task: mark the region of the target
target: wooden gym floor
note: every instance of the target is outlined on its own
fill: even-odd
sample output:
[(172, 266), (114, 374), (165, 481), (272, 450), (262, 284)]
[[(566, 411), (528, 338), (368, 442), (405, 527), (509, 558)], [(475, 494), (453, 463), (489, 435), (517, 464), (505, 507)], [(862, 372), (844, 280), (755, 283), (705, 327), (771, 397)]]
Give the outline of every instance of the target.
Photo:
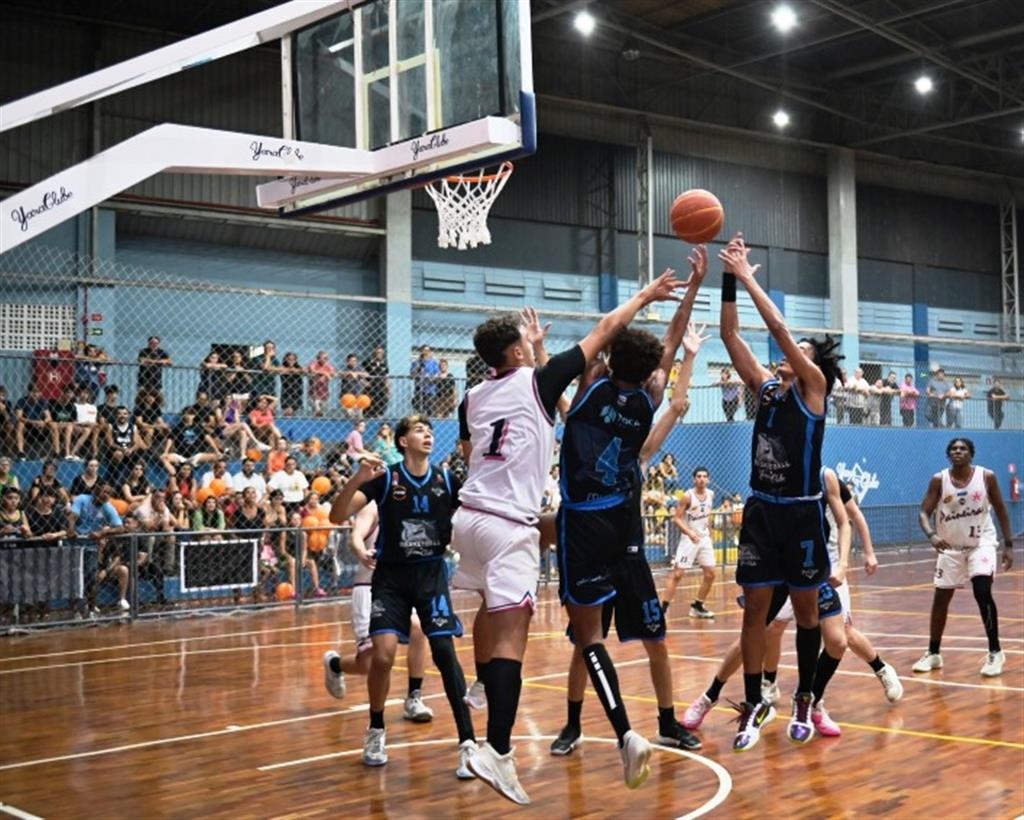
[[(886, 555), (875, 577), (852, 572), (855, 621), (900, 673), (906, 689), (902, 703), (889, 705), (869, 668), (848, 652), (826, 698), (844, 736), (797, 748), (784, 738), (787, 704), (751, 753), (733, 754), (730, 709), (720, 705), (705, 721), (700, 755), (655, 748), (650, 780), (636, 792), (625, 789), (610, 729), (593, 692), (587, 691), (583, 747), (567, 758), (550, 757), (547, 746), (564, 722), (568, 649), (554, 587), (545, 588), (534, 623), (515, 740), (521, 780), (534, 804), (520, 810), (481, 783), (457, 781), (454, 729), (436, 670), (428, 669), (425, 686), (435, 722), (415, 725), (401, 721), (399, 698), (405, 695), (404, 654), (400, 654), (387, 713), (389, 762), (383, 769), (365, 768), (359, 759), (366, 716), (364, 683), (349, 677), (347, 699), (335, 702), (323, 688), (321, 655), (331, 647), (352, 651), (347, 602), (234, 616), (46, 632), (0, 640), (0, 814), (54, 818), (120, 817), (389, 818), (493, 817), (514, 811), (524, 817), (758, 818), (763, 817), (1015, 818), (1024, 813), (1024, 572), (1019, 568), (998, 577), (995, 586), (1007, 666), (1001, 678), (983, 680), (978, 673), (987, 646), (970, 590), (956, 594), (943, 647), (944, 670), (915, 676), (909, 668), (926, 648), (933, 559), (920, 551)], [(737, 634), (740, 621), (732, 580), (717, 584), (710, 604), (719, 616), (703, 623), (685, 617), (695, 577), (689, 575), (670, 611), (670, 641), (678, 715), (707, 686), (722, 652)], [(651, 737), (656, 731), (656, 708), (642, 646), (609, 642), (634, 727)], [(785, 692), (795, 679), (791, 633), (779, 678)], [(471, 641), (462, 639), (457, 648), (469, 681), (473, 676)], [(469, 630), (478, 599), (461, 595), (456, 601)], [(726, 685), (721, 702), (742, 696), (738, 677)], [(485, 733), (485, 716), (473, 713), (479, 738)]]

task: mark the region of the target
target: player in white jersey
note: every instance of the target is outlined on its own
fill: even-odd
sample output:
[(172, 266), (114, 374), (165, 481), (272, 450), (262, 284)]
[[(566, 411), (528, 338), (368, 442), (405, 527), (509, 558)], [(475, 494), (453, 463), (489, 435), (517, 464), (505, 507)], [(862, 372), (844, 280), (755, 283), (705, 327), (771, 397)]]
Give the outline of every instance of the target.
[[(353, 517), (350, 535), (350, 547), (359, 564), (352, 585), (351, 620), (356, 646), (354, 656), (343, 659), (336, 650), (328, 650), (323, 657), (325, 687), (332, 696), (339, 699), (344, 698), (347, 688), (344, 675), (348, 673), (367, 677), (370, 668), (372, 643), (369, 633), (371, 605), (371, 581), (376, 562), (374, 553), (379, 521), (376, 501), (371, 501)], [(427, 651), (427, 641), (415, 612), (411, 619), (411, 629), (407, 653), (408, 693), (403, 706), (403, 718), (413, 722), (430, 722), (434, 712), (422, 701), (422, 687), (425, 674)]]
[(554, 416), (560, 395), (622, 328), (626, 327), (640, 309), (653, 302), (675, 298), (674, 291), (683, 285), (670, 269), (609, 314), (577, 345), (544, 363), (544, 339), (548, 328), (542, 327), (534, 311), (494, 318), (479, 326), (474, 335), (475, 350), (495, 375), (468, 391), (459, 407), (460, 437), (469, 473), (460, 493), (461, 505), (453, 517), (453, 541), (462, 558), (451, 585), (480, 592), (484, 600), (474, 622), (473, 634), (478, 680), (485, 685), (489, 711), (487, 738), (469, 764), (479, 777), (515, 803), (528, 804), (530, 799), (519, 783), (510, 741), (522, 684), (522, 664), (539, 576), (539, 533), (535, 527), (554, 450)]
[(919, 524), (938, 554), (934, 580), (935, 588), (930, 621), (930, 638), (928, 650), (912, 667), (914, 672), (928, 672), (943, 667), (940, 646), (949, 607), (956, 588), (962, 587), (970, 580), (988, 640), (988, 653), (980, 672), (981, 676), (992, 677), (1002, 674), (1005, 657), (999, 642), (997, 609), (992, 594), (992, 585), (997, 563), (997, 536), (991, 513), (995, 513), (1004, 537), (1001, 565), (1004, 572), (1012, 568), (1012, 533), (1009, 517), (995, 473), (972, 463), (975, 452), (975, 445), (970, 439), (959, 437), (951, 440), (945, 451), (952, 466), (932, 476), (919, 510)]
[(677, 586), (687, 569), (698, 566), (702, 569), (702, 580), (697, 595), (691, 604), (689, 612), (690, 617), (706, 619), (714, 617), (714, 613), (706, 608), (705, 604), (715, 579), (715, 568), (716, 564), (709, 523), (711, 513), (714, 508), (714, 492), (708, 488), (710, 477), (707, 467), (699, 466), (692, 471), (694, 486), (679, 499), (673, 518), (673, 524), (680, 532), (679, 543), (672, 561), (671, 568), (662, 597), (662, 608), (666, 613), (674, 596)]

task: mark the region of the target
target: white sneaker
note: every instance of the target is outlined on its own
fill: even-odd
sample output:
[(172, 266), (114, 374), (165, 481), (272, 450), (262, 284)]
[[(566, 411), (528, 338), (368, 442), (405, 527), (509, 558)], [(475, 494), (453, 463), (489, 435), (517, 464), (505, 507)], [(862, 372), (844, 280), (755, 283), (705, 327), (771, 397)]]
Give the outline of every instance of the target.
[(385, 729), (368, 728), (364, 740), (363, 761), (365, 765), (373, 767), (385, 765), (388, 760), (385, 743)]
[(130, 605), (126, 598), (121, 598), (118, 603), (119, 608), (123, 611), (130, 611)]
[(699, 608), (691, 605), (689, 612), (689, 617), (699, 619), (712, 619), (715, 617), (713, 612), (702, 606)]
[(642, 785), (647, 779), (650, 773), (649, 760), (652, 752), (652, 748), (646, 739), (631, 729), (624, 737), (620, 753), (623, 764), (625, 782), (628, 788), (635, 789)]
[(490, 744), (486, 742), (480, 744), (476, 753), (469, 757), (468, 766), (473, 773), (509, 800), (521, 805), (529, 805), (531, 800), (519, 782), (514, 759), (514, 748), (504, 755), (499, 755)]
[(781, 692), (777, 682), (770, 682), (766, 680), (762, 680), (761, 689), (761, 700), (771, 706), (775, 705), (779, 700), (781, 696)]
[(484, 710), (487, 706), (487, 702), (485, 686), (482, 681), (476, 680), (469, 688), (463, 700), (467, 705), (476, 710)]
[(256, 448), (262, 452), (266, 452), (271, 449), (270, 445), (269, 445), (264, 442), (257, 440), (255, 443)]
[(473, 779), (476, 777), (469, 765), (469, 761), (478, 752), (478, 744), (473, 740), (465, 740), (459, 746), (459, 765), (456, 771), (456, 776), (460, 779)]
[(699, 729), (704, 719), (714, 706), (714, 703), (707, 697), (706, 693), (702, 693), (698, 699), (691, 703), (685, 712), (682, 721), (682, 725), (687, 729), (693, 731)]
[(912, 671), (916, 673), (921, 673), (928, 672), (943, 668), (943, 661), (941, 655), (937, 653), (932, 653), (926, 652), (912, 667)]
[(403, 713), (403, 718), (412, 722), (423, 723), (432, 721), (434, 715), (432, 709), (423, 702), (420, 690), (415, 690), (405, 699)]
[(893, 703), (899, 701), (903, 695), (904, 689), (895, 669), (889, 663), (884, 663), (883, 668), (876, 673), (882, 685), (888, 700)]
[(347, 688), (343, 672), (339, 672), (335, 673), (332, 668), (332, 661), (337, 658), (340, 665), (340, 656), (336, 651), (330, 650), (323, 655), (324, 679), (326, 689), (334, 698), (341, 699), (345, 697)]
[(1002, 650), (995, 652), (988, 652), (985, 663), (980, 670), (980, 675), (988, 677), (993, 677), (1001, 675), (1005, 661), (1005, 656)]

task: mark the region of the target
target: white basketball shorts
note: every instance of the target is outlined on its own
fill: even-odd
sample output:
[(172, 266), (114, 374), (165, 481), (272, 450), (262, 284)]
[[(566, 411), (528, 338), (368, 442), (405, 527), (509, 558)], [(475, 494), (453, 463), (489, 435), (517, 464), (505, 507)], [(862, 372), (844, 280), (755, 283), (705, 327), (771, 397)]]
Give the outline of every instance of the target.
[(938, 588), (951, 589), (964, 587), (971, 577), (987, 575), (994, 576), (997, 564), (996, 542), (986, 542), (972, 548), (958, 548), (939, 553), (936, 563), (934, 586)]
[(681, 535), (672, 564), (674, 568), (683, 569), (689, 569), (696, 566), (713, 568), (716, 564), (714, 551), (711, 540), (710, 534), (704, 534), (696, 545), (685, 535)]
[(533, 609), (539, 580), (539, 532), (535, 527), (461, 506), (453, 516), (453, 546), (460, 553), (461, 559), (451, 583), (452, 588), (481, 592), (489, 612), (526, 606)]

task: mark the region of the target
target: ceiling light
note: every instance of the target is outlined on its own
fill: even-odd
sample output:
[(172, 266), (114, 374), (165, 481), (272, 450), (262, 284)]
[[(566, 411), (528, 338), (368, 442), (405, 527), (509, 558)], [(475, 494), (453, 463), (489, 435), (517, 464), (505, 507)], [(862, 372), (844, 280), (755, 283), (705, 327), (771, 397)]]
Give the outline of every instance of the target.
[(781, 129), (787, 127), (790, 122), (790, 118), (787, 112), (781, 109), (776, 111), (772, 118), (775, 125)]
[(914, 86), (918, 93), (924, 95), (932, 91), (934, 86), (930, 77), (926, 75), (921, 75), (914, 81)]
[(778, 31), (782, 33), (787, 33), (797, 25), (797, 15), (790, 6), (784, 4), (776, 7), (771, 14), (771, 21)]
[(584, 36), (588, 36), (594, 31), (596, 24), (595, 18), (586, 10), (581, 10), (576, 15), (573, 22), (574, 28)]

